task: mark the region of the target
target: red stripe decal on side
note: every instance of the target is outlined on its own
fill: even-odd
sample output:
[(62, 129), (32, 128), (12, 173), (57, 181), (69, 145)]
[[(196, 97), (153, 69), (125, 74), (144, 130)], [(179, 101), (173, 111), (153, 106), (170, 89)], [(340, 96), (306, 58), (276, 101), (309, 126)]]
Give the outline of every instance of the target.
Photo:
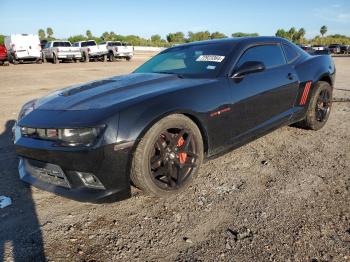
[(307, 100), (308, 96), (312, 83), (312, 81), (308, 81), (310, 82), (307, 82), (304, 88), (304, 89), (299, 105), (305, 105), (305, 104)]

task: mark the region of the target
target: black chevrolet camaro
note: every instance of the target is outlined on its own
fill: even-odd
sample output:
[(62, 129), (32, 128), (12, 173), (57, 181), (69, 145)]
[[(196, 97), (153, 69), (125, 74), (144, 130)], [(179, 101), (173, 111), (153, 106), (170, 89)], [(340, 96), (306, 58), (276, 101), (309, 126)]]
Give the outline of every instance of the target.
[(20, 158), (19, 175), (22, 180), (35, 186), (76, 200), (93, 202), (125, 199), (131, 195), (131, 184), (153, 195), (164, 196), (179, 192), (188, 186), (195, 177), (204, 160), (247, 143), (282, 126), (294, 124), (308, 129), (317, 130), (323, 127), (329, 117), (335, 76), (335, 66), (330, 56), (311, 56), (289, 41), (274, 37), (250, 37), (207, 41), (185, 44), (166, 49), (145, 63), (129, 75), (113, 77), (59, 90), (43, 98), (31, 101), (24, 105), (14, 128), (14, 140), (16, 151)]

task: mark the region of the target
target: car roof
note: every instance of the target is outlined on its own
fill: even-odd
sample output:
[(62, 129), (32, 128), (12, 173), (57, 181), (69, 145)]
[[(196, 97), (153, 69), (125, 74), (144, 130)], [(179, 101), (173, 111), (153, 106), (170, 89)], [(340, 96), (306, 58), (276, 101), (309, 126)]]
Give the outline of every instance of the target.
[(243, 43), (247, 44), (262, 43), (276, 42), (279, 43), (290, 43), (289, 41), (283, 38), (271, 36), (262, 36), (254, 37), (256, 36), (252, 37), (237, 37), (231, 38), (215, 39), (202, 41), (198, 41), (184, 44), (182, 44), (176, 46), (191, 45), (209, 44), (216, 43), (230, 43), (234, 44)]

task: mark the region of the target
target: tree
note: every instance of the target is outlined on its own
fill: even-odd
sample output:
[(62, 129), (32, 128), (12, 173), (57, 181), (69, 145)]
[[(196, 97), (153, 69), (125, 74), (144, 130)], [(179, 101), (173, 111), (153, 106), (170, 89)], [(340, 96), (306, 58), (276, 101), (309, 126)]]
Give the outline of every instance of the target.
[(151, 42), (155, 43), (159, 43), (161, 40), (161, 36), (157, 34), (153, 35), (151, 37)]
[(69, 40), (72, 44), (73, 43), (81, 41), (84, 41), (88, 39), (83, 35), (74, 35), (76, 36), (71, 36), (68, 38), (68, 42)]
[(287, 35), (289, 34), (283, 29), (278, 29), (275, 35), (275, 36), (283, 38), (288, 38)]
[(211, 38), (212, 39), (217, 39), (226, 38), (228, 37), (224, 34), (219, 32), (215, 32), (211, 33), (210, 39)]
[(104, 41), (108, 41), (110, 37), (110, 34), (108, 32), (104, 32), (101, 37)]
[(322, 36), (323, 38), (324, 36), (327, 32), (328, 30), (327, 26), (323, 25), (320, 29), (320, 32)]
[(93, 36), (90, 30), (87, 30), (86, 32), (86, 36), (88, 39), (92, 39), (93, 37)]
[(4, 35), (0, 35), (0, 44), (4, 44), (4, 40), (5, 36)]
[(184, 33), (182, 32), (178, 32), (174, 33), (169, 33), (166, 37), (168, 42), (171, 43), (181, 43), (185, 42), (185, 40)]
[(296, 36), (296, 34), (297, 32), (295, 27), (292, 27), (288, 32), (288, 39), (292, 41), (294, 41)]
[(194, 33), (190, 31), (189, 33), (188, 31), (188, 42), (199, 41), (201, 41), (211, 39), (211, 35), (209, 31), (202, 31)]
[(52, 28), (50, 27), (49, 26), (46, 30), (46, 31), (48, 38), (48, 39), (52, 39), (52, 37), (54, 33)]
[(39, 29), (38, 32), (38, 33), (40, 40), (42, 40), (46, 38), (45, 31), (43, 29)]
[(238, 32), (234, 33), (230, 36), (235, 37), (240, 37), (255, 36), (259, 36), (259, 34), (257, 33), (249, 33)]
[(301, 45), (304, 41), (304, 39), (306, 32), (304, 28), (300, 28), (297, 34), (297, 40)]

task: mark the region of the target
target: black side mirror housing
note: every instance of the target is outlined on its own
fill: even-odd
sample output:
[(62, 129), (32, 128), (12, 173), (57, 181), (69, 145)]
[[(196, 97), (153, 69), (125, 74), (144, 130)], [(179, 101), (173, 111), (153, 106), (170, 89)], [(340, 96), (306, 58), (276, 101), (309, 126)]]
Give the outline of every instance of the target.
[(232, 78), (242, 78), (246, 75), (248, 74), (260, 72), (265, 70), (265, 66), (263, 62), (255, 61), (248, 61), (243, 64), (236, 70), (232, 76)]

